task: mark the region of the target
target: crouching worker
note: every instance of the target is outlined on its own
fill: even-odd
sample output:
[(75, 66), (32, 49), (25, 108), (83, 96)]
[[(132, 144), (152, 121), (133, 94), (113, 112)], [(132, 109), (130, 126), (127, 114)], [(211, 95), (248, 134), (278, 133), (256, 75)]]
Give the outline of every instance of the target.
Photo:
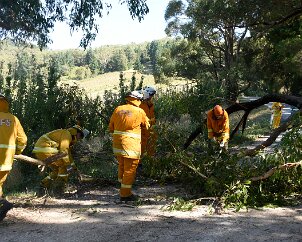
[(49, 189), (51, 188), (55, 194), (60, 194), (64, 192), (64, 188), (68, 181), (69, 173), (77, 169), (72, 157), (71, 152), (71, 147), (80, 140), (84, 138), (89, 132), (78, 125), (74, 125), (73, 127), (66, 129), (61, 129), (55, 130), (41, 136), (35, 144), (33, 151), (37, 159), (43, 160), (52, 156), (59, 153), (66, 153), (66, 156), (54, 162), (49, 165), (51, 172), (41, 182), (41, 188)]
[(7, 201), (3, 196), (3, 191), (2, 187), (9, 173), (12, 168), (13, 162), (13, 158), (15, 154), (21, 154), (24, 149), (25, 149), (27, 141), (27, 137), (20, 122), (17, 117), (10, 113), (9, 112), (9, 103), (4, 95), (0, 94), (0, 222), (4, 219), (7, 213), (13, 206), (13, 204)]
[(132, 194), (132, 184), (134, 183), (136, 175), (136, 170), (140, 160), (141, 152), (141, 131), (149, 128), (149, 121), (144, 111), (139, 106), (143, 95), (137, 91), (133, 91), (127, 94), (126, 99), (126, 104), (117, 107), (114, 111), (110, 119), (109, 130), (113, 135), (113, 152), (119, 162), (118, 169), (118, 179), (121, 184), (120, 191), (120, 201), (134, 201), (138, 199), (138, 196)]
[(207, 116), (208, 140), (209, 139), (209, 144), (217, 144), (222, 148), (228, 149), (229, 131), (229, 118), (227, 113), (220, 105), (216, 105), (212, 110), (208, 111)]

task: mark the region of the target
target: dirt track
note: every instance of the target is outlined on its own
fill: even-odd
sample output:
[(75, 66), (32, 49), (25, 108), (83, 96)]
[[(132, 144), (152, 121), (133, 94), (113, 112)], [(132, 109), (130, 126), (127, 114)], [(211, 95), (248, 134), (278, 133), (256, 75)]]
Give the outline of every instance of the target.
[(18, 206), (10, 211), (8, 216), (0, 225), (1, 241), (302, 241), (302, 206), (289, 208), (282, 208), (242, 211), (238, 213), (231, 211), (223, 211), (220, 215), (216, 214), (212, 215), (209, 212), (209, 207), (205, 205), (197, 206), (191, 211), (184, 212), (178, 211), (169, 212), (159, 209), (170, 202), (168, 196), (177, 195), (181, 190), (175, 186), (161, 186), (153, 185), (149, 187), (135, 189), (138, 194), (144, 196), (142, 205), (134, 206), (127, 204), (119, 204), (117, 196), (118, 190), (113, 187), (96, 188), (63, 199), (43, 198), (24, 198), (20, 200), (14, 200)]

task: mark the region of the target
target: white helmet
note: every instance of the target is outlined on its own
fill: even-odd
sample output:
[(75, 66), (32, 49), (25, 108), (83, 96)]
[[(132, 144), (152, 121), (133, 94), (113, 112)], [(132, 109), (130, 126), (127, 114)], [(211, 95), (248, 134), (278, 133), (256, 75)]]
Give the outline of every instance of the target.
[(129, 92), (126, 96), (127, 97), (131, 97), (141, 100), (143, 98), (143, 94), (139, 91), (133, 91)]
[(4, 94), (0, 93), (0, 98), (2, 98), (6, 100), (7, 100)]
[(145, 100), (151, 97), (156, 93), (156, 89), (154, 87), (148, 86), (144, 88), (143, 91), (144, 100)]
[(83, 135), (85, 139), (90, 133), (90, 131), (86, 129), (83, 129)]

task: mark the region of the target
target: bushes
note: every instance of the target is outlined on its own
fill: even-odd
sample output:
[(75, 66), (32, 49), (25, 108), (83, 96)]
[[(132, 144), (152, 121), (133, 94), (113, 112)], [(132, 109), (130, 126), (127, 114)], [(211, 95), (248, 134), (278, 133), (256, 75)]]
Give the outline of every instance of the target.
[[(301, 193), (302, 187), (301, 166), (290, 170), (277, 172), (268, 179), (261, 182), (244, 182), (251, 177), (261, 175), (272, 167), (288, 162), (295, 162), (301, 159), (301, 121), (298, 116), (294, 129), (285, 135), (279, 148), (272, 154), (250, 158), (240, 156), (238, 151), (231, 153), (210, 152), (208, 148), (206, 128), (185, 152), (182, 147), (187, 138), (195, 128), (204, 123), (206, 111), (213, 107), (217, 103), (223, 103), (223, 91), (215, 81), (199, 81), (195, 86), (185, 86), (181, 89), (171, 88), (167, 90), (160, 90), (155, 97), (155, 109), (157, 121), (156, 128), (158, 136), (156, 157), (143, 157), (145, 174), (162, 182), (173, 181), (179, 182), (185, 186), (187, 190), (196, 196), (210, 196), (221, 197), (226, 205), (242, 207), (248, 205), (261, 205), (271, 202), (279, 202), (295, 193)], [(129, 86), (125, 86), (125, 80), (122, 72), (120, 78), (120, 88), (118, 92), (106, 91), (103, 97), (91, 98), (81, 89), (76, 86), (60, 84), (59, 80), (61, 73), (56, 62), (49, 66), (45, 63), (30, 69), (25, 76), (15, 73), (22, 70), (23, 74), (25, 67), (14, 69), (12, 64), (10, 75), (1, 77), (0, 87), (10, 99), (13, 113), (19, 117), (29, 138), (28, 146), (25, 153), (30, 155), (34, 143), (41, 135), (54, 129), (68, 127), (76, 122), (81, 122), (84, 127), (90, 130), (92, 139), (85, 143), (84, 151), (88, 150), (90, 154), (84, 153), (76, 160), (80, 169), (96, 178), (104, 177), (115, 180), (116, 166), (112, 163), (111, 138), (107, 130), (110, 117), (115, 107), (124, 102), (124, 96), (126, 92), (141, 87), (142, 83), (137, 86), (135, 77)], [(37, 181), (39, 176), (37, 169), (23, 163), (20, 168), (24, 178), (22, 186), (29, 184), (36, 185), (31, 181)], [(256, 135), (261, 131), (268, 130), (268, 122), (255, 122), (259, 111), (247, 129), (247, 135), (236, 142), (242, 145), (242, 141), (252, 135)], [(96, 136), (101, 137), (101, 142), (92, 142)], [(90, 149), (94, 146), (100, 149)], [(23, 79), (14, 79), (21, 76)]]

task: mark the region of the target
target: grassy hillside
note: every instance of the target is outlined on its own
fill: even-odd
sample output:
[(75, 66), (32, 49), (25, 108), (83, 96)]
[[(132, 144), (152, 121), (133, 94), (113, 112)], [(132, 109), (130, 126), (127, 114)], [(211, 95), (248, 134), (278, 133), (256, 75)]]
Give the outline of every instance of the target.
[[(111, 73), (106, 73), (92, 78), (86, 79), (79, 81), (72, 81), (75, 83), (86, 90), (92, 97), (94, 97), (98, 95), (101, 96), (104, 94), (105, 90), (117, 90), (117, 92), (119, 88), (119, 84), (120, 80), (119, 81), (120, 72), (109, 72)], [(134, 71), (128, 70), (130, 71), (124, 71), (125, 85), (129, 86), (131, 82), (132, 74), (133, 76)], [(144, 75), (144, 85), (154, 85), (154, 79), (152, 75)], [(136, 78), (137, 82), (136, 84), (138, 85), (141, 79), (142, 75), (141, 73), (136, 73)]]
[[(119, 89), (119, 82), (120, 82), (119, 78), (120, 72), (109, 72), (111, 73), (106, 73), (95, 77), (81, 80), (74, 80), (64, 81), (64, 83), (73, 83), (77, 85), (86, 90), (88, 94), (92, 97), (103, 96), (105, 90), (109, 90), (118, 91)], [(133, 70), (127, 70), (129, 71), (124, 71), (125, 85), (130, 86), (132, 76), (136, 72), (135, 76), (136, 76), (136, 85), (138, 85), (141, 79), (142, 75), (144, 76), (143, 86), (151, 85), (155, 87), (160, 90), (165, 90), (170, 87), (175, 88), (179, 86), (187, 85), (188, 80), (180, 78), (172, 78), (168, 79), (167, 84), (155, 84), (153, 75), (146, 75), (141, 73), (137, 73), (137, 72)]]

